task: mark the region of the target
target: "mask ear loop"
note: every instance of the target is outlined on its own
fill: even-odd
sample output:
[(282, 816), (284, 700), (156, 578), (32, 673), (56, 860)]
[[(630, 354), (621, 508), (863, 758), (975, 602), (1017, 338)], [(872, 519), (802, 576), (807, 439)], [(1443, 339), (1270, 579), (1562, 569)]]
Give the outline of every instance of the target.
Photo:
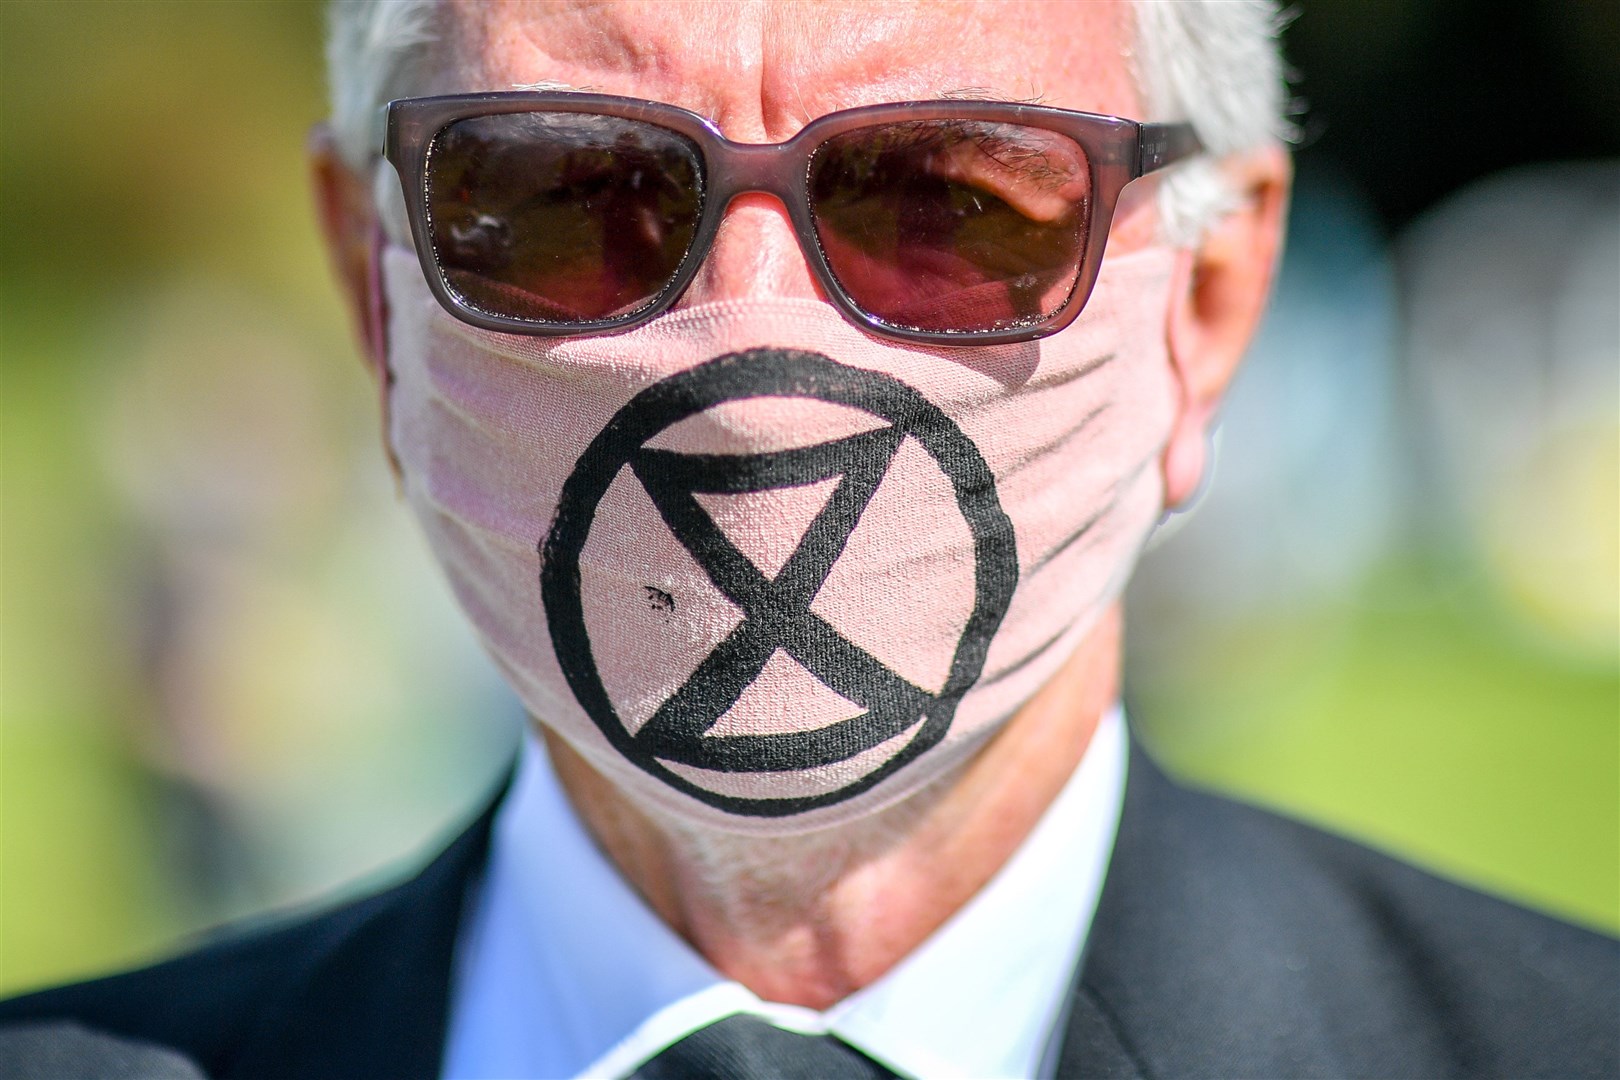
[(396, 380), (391, 364), (388, 332), (389, 310), (383, 280), (383, 257), (387, 240), (380, 223), (374, 221), (372, 227), (371, 248), (367, 271), (366, 324), (366, 337), (376, 363), (383, 446), (397, 486), (403, 486), (403, 469), (393, 446), (391, 419), (391, 395)]

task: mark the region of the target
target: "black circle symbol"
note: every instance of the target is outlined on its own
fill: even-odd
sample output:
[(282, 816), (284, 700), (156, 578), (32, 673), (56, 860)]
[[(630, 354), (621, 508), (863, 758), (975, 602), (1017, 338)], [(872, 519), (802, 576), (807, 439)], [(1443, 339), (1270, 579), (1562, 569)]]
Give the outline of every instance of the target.
[[(885, 374), (845, 366), (817, 353), (783, 349), (755, 349), (721, 356), (646, 388), (620, 409), (586, 449), (563, 487), (555, 520), (541, 547), (541, 594), (557, 659), (576, 699), (612, 745), (646, 772), (710, 805), (744, 816), (783, 816), (842, 801), (875, 785), (938, 743), (949, 728), (959, 700), (981, 674), (991, 640), (1008, 608), (1019, 576), (1013, 525), (1000, 506), (993, 475), (975, 445), (947, 415), (913, 388)], [(937, 694), (917, 687), (858, 646), (809, 609), (904, 439), (913, 438), (934, 458), (952, 485), (957, 505), (971, 532), (975, 555), (975, 602), (956, 647), (946, 682)], [(583, 609), (579, 560), (604, 493), (627, 465), (642, 484), (670, 530), (744, 618), (633, 735), (621, 721), (594, 661)], [(644, 445), (663, 429), (724, 402), (761, 397), (804, 397), (856, 408), (889, 422), (876, 430), (792, 450), (749, 455), (677, 453)], [(840, 477), (826, 504), (775, 578), (768, 578), (732, 544), (699, 505), (694, 494), (748, 492), (813, 483)], [(804, 732), (710, 736), (704, 734), (736, 701), (780, 648), (830, 688), (865, 709), (862, 715)], [(665, 761), (724, 772), (797, 771), (847, 760), (919, 725), (913, 738), (881, 766), (838, 789), (817, 795), (781, 798), (741, 798), (707, 790), (666, 767)]]

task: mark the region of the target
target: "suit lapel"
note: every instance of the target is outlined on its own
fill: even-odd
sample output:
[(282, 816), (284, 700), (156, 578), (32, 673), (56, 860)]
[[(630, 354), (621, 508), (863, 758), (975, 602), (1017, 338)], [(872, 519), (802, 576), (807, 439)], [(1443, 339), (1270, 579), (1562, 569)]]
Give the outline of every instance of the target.
[(1083, 984), (1077, 984), (1068, 1003), (1069, 1012), (1065, 1023), (1066, 1033), (1061, 1046), (1056, 1071), (1058, 1077), (1084, 1077), (1099, 1080), (1137, 1080), (1145, 1075), (1137, 1060), (1121, 1040), (1114, 1019), (1108, 1015), (1099, 1001)]
[(1334, 899), (1316, 888), (1309, 866), (1297, 863), (1283, 822), (1237, 804), (1188, 791), (1169, 780), (1133, 739), (1126, 794), (1116, 845), (1079, 974), (1059, 1071), (1062, 1076), (1343, 1076), (1356, 1058), (1345, 1043), (1332, 934), (1319, 921)]
[(484, 811), (441, 855), (414, 878), (391, 890), (334, 913), (320, 924), (318, 941), (286, 976), (284, 985), (230, 1070), (232, 1077), (385, 1078), (392, 1080), (437, 1080), (448, 1023), (454, 949), (465, 899), (485, 865), (493, 816), (505, 792), (505, 785)]

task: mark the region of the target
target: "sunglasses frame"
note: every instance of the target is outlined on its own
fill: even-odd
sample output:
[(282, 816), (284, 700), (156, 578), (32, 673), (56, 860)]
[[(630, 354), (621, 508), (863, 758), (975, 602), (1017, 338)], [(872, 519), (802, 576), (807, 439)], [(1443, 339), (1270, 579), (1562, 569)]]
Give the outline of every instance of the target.
[[(413, 241), (427, 282), (439, 302), (458, 319), (483, 329), (536, 336), (576, 336), (618, 333), (656, 318), (679, 300), (706, 258), (730, 202), (742, 193), (770, 194), (785, 206), (800, 248), (818, 283), (846, 319), (870, 333), (895, 340), (936, 345), (992, 345), (1034, 340), (1061, 331), (1079, 315), (1095, 284), (1118, 198), (1128, 183), (1203, 150), (1190, 125), (1145, 123), (1109, 116), (1020, 103), (949, 99), (878, 104), (833, 112), (813, 120), (787, 141), (772, 144), (740, 143), (726, 138), (712, 121), (678, 106), (639, 99), (589, 93), (516, 91), (400, 99), (386, 104), (383, 154), (401, 179)], [(994, 330), (924, 330), (893, 325), (861, 309), (837, 281), (817, 235), (808, 188), (812, 156), (829, 138), (866, 127), (928, 120), (962, 120), (1024, 125), (1060, 133), (1080, 145), (1091, 168), (1085, 247), (1074, 286), (1064, 304), (1040, 321)], [(626, 315), (588, 322), (557, 324), (494, 314), (472, 305), (448, 286), (433, 246), (428, 198), (428, 168), (436, 136), (453, 122), (487, 116), (528, 112), (594, 114), (648, 123), (683, 135), (697, 146), (700, 159), (699, 218), (692, 242), (674, 276), (652, 300)]]

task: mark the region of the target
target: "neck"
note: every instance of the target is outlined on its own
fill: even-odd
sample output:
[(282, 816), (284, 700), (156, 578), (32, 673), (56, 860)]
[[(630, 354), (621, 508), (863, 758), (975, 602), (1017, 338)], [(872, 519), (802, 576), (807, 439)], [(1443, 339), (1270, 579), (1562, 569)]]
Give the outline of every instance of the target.
[(651, 819), (630, 803), (561, 740), (544, 733), (554, 768), (568, 796), (598, 844), (663, 920), (721, 972), (767, 1000), (823, 1009), (880, 977), (923, 941), (986, 883), (1023, 841), (1083, 757), (1102, 713), (1117, 700), (1121, 619), (1116, 605), (1099, 623), (1058, 673), (958, 772), (883, 813), (850, 825), (784, 838), (742, 836)]

